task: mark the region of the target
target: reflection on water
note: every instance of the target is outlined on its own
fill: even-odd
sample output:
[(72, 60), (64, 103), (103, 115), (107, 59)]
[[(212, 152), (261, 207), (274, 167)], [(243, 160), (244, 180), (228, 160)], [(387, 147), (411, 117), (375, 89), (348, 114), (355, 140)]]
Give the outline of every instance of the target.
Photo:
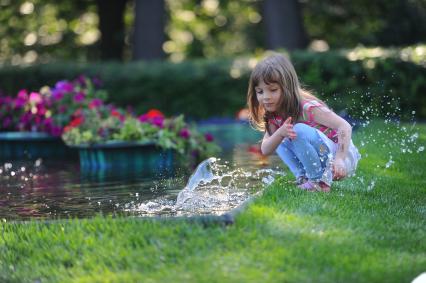
[[(259, 139), (257, 135), (250, 139), (243, 137), (244, 141), (238, 140), (231, 141), (233, 146), (226, 149), (219, 157), (211, 176), (213, 183), (203, 182), (204, 186), (200, 186), (195, 190), (194, 184), (188, 183), (189, 178), (193, 170), (182, 168), (173, 171), (155, 172), (121, 170), (89, 172), (80, 170), (78, 162), (61, 160), (37, 160), (0, 163), (0, 217), (9, 220), (36, 218), (44, 218), (91, 217), (98, 213), (109, 214), (140, 215), (159, 215), (206, 214), (223, 212), (239, 204), (270, 178), (276, 172), (262, 169), (276, 168), (280, 163), (275, 157), (268, 159), (260, 155), (251, 145)], [(179, 192), (192, 186), (193, 190), (191, 197), (176, 203)]]

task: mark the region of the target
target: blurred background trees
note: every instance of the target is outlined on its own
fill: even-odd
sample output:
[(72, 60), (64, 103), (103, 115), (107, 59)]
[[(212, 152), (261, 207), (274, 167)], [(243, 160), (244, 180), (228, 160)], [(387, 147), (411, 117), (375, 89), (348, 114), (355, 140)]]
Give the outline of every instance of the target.
[(379, 0), (375, 1), (363, 0), (325, 0), (321, 1), (307, 0), (243, 0), (239, 1), (225, 0), (61, 0), (0, 0), (0, 63), (10, 63), (14, 65), (25, 63), (46, 62), (59, 59), (86, 62), (105, 60), (129, 61), (133, 59), (149, 59), (164, 58), (174, 61), (181, 61), (187, 58), (208, 57), (222, 57), (261, 52), (266, 49), (286, 48), (290, 50), (308, 47), (325, 50), (329, 48), (353, 48), (360, 44), (367, 46), (402, 46), (426, 41), (426, 0)]

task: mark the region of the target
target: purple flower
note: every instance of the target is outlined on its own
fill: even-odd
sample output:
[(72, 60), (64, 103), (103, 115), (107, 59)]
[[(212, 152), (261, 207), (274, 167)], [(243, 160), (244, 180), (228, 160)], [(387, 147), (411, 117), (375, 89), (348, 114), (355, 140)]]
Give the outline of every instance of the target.
[(30, 122), (32, 114), (30, 113), (32, 112), (27, 112), (23, 114), (20, 118), (20, 122), (22, 122), (24, 124), (28, 124)]
[(212, 142), (214, 139), (213, 135), (209, 133), (206, 133), (204, 136), (207, 142)]
[(188, 128), (183, 128), (181, 131), (180, 129), (179, 136), (185, 139), (188, 139), (189, 138), (191, 133), (190, 132)]
[(84, 75), (80, 75), (76, 80), (78, 84), (82, 87), (86, 87), (86, 77)]
[(64, 93), (71, 92), (74, 90), (74, 85), (71, 83), (65, 80), (61, 81), (58, 81), (55, 86), (55, 89), (59, 91), (66, 92)]
[(64, 94), (64, 92), (63, 91), (58, 89), (54, 89), (52, 92), (52, 98), (56, 101), (61, 100), (63, 98)]
[(8, 116), (4, 118), (3, 121), (3, 126), (4, 128), (8, 128), (12, 123), (12, 121), (11, 117)]
[(85, 94), (83, 92), (79, 92), (75, 95), (74, 96), (74, 101), (78, 103), (78, 102), (82, 102), (85, 98)]
[(92, 81), (95, 86), (95, 87), (99, 88), (102, 87), (103, 83), (101, 79), (99, 77), (96, 77), (92, 78)]
[(53, 121), (51, 117), (44, 119), (43, 124), (47, 127), (51, 127), (53, 125)]

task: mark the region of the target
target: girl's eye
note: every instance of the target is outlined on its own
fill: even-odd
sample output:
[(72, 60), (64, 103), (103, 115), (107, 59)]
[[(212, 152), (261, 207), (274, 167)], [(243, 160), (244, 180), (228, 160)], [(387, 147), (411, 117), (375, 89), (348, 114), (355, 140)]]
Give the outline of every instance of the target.
[(255, 90), (256, 94), (262, 94), (264, 92), (261, 90), (256, 90), (256, 92)]
[(271, 92), (275, 92), (279, 89), (271, 89)]

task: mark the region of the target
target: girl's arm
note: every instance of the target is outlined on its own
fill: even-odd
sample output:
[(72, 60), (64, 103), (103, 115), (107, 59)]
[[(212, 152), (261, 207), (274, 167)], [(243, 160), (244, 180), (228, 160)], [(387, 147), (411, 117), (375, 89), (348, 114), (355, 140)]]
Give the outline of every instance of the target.
[(316, 121), (321, 124), (337, 131), (338, 137), (338, 146), (335, 158), (333, 165), (334, 178), (339, 179), (345, 177), (347, 174), (344, 164), (344, 160), (347, 154), (350, 143), (351, 142), (352, 128), (348, 122), (336, 114), (332, 111), (324, 107), (315, 107), (312, 111)]
[(261, 150), (262, 154), (267, 155), (268, 155), (272, 154), (285, 137), (288, 137), (292, 139), (296, 138), (296, 134), (293, 128), (293, 124), (291, 124), (291, 117), (289, 117), (284, 123), (282, 126), (275, 130), (271, 136), (269, 135), (267, 131), (266, 132), (263, 138), (261, 146)]

